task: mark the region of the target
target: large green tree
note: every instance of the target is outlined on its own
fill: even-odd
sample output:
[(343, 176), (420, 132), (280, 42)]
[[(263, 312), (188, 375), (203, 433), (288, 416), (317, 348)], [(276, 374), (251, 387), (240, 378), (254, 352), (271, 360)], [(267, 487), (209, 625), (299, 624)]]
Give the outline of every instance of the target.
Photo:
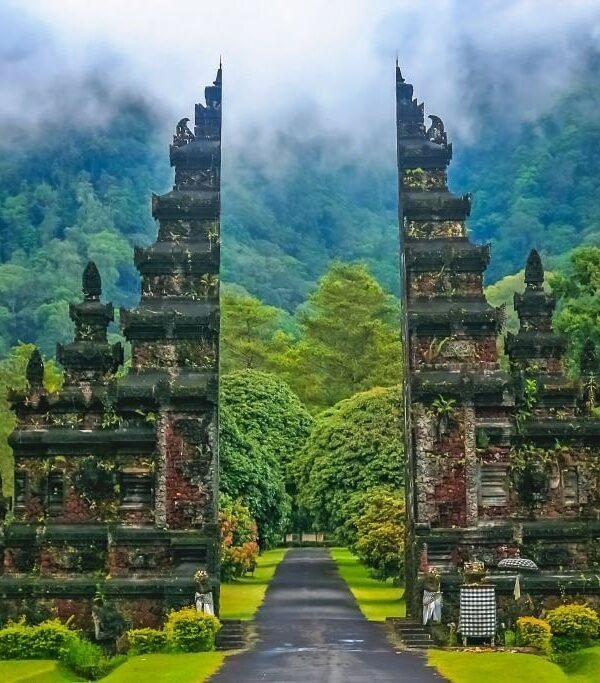
[(402, 576), (404, 567), (405, 504), (403, 491), (398, 491), (382, 488), (377, 488), (369, 491), (361, 496), (361, 509), (354, 517), (352, 521), (356, 529), (356, 540), (352, 545), (352, 549), (366, 565), (373, 569), (375, 574), (383, 579)]
[(290, 464), (304, 447), (312, 429), (313, 419), (299, 399), (291, 390), (287, 384), (274, 375), (254, 370), (236, 371), (221, 378), (221, 400), (235, 416), (236, 424), (244, 438), (253, 442), (285, 478), (287, 491), (291, 505), (290, 528), (297, 529), (305, 527), (305, 520), (298, 510), (296, 483), (290, 471)]
[(270, 457), (285, 469), (292, 459), (302, 450), (312, 429), (313, 419), (299, 399), (284, 381), (271, 374), (254, 370), (236, 371), (221, 378), (221, 400), (234, 413), (237, 426), (246, 438), (253, 440)]
[(248, 507), (258, 526), (260, 547), (269, 548), (280, 540), (288, 522), (290, 511), (290, 497), (286, 491), (284, 469), (276, 456), (257, 442), (252, 436), (252, 430), (238, 424), (237, 417), (236, 402), (230, 405), (226, 394), (222, 399), (220, 409), (220, 489), (233, 499), (240, 499)]
[(553, 323), (556, 330), (567, 335), (569, 345), (568, 359), (575, 368), (583, 346), (588, 338), (593, 342), (599, 356), (600, 348), (600, 248), (594, 246), (577, 248), (572, 253), (565, 272), (555, 274), (550, 280), (553, 291), (559, 298), (559, 308), (555, 314)]
[(399, 310), (397, 300), (386, 292), (363, 264), (337, 262), (333, 264), (320, 281), (304, 309), (299, 315), (300, 339), (289, 352), (285, 370), (290, 384), (306, 404), (316, 411), (330, 406), (358, 392), (377, 386), (389, 386), (399, 383), (401, 376), (401, 349), (399, 335)]
[(236, 370), (253, 369), (271, 371), (279, 365), (279, 357), (289, 348), (290, 338), (281, 328), (287, 315), (284, 311), (265, 304), (257, 298), (242, 291), (230, 288), (221, 295), (221, 312), (222, 318), (220, 342), (221, 346), (221, 373), (226, 374)]
[(377, 387), (344, 400), (319, 415), (306, 445), (294, 464), (299, 490), (299, 503), (309, 514), (316, 528), (335, 533), (345, 541), (352, 541), (355, 537), (355, 530), (350, 522), (352, 517), (360, 511), (362, 496), (372, 489), (382, 486), (401, 491), (404, 483), (404, 458), (402, 440), (401, 399), (399, 386), (385, 388)]

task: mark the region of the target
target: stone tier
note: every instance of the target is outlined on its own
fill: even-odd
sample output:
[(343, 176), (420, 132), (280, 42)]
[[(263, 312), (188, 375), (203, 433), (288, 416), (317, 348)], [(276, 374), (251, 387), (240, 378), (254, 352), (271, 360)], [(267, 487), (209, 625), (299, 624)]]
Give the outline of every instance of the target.
[(491, 307), (484, 299), (472, 298), (460, 300), (452, 299), (429, 299), (425, 300), (417, 299), (412, 301), (408, 313), (408, 320), (411, 336), (437, 337), (441, 339), (458, 335), (459, 336), (477, 338), (495, 336), (501, 331), (505, 315), (501, 309)]
[(131, 311), (121, 310), (121, 323), (124, 336), (130, 341), (141, 340), (206, 340), (213, 341), (218, 338), (219, 328), (219, 309), (217, 304), (190, 302), (181, 302), (177, 304), (162, 300), (156, 300), (160, 306), (153, 308), (148, 305)]
[(508, 333), (505, 339), (505, 349), (511, 360), (532, 360), (542, 358), (561, 358), (566, 348), (566, 338), (550, 331), (534, 330), (521, 330), (518, 334)]
[(196, 169), (211, 169), (220, 166), (221, 144), (219, 140), (197, 139), (188, 144), (182, 145), (170, 145), (170, 164), (178, 169), (198, 170)]
[(501, 370), (475, 371), (466, 372), (422, 369), (411, 372), (411, 390), (413, 402), (430, 402), (441, 396), (452, 398), (461, 402), (471, 401), (476, 405), (511, 405), (515, 402), (510, 393), (512, 380), (509, 374)]
[(136, 455), (153, 454), (156, 446), (156, 436), (152, 425), (128, 427), (116, 429), (107, 429), (85, 430), (56, 427), (35, 430), (17, 429), (10, 435), (8, 441), (13, 450), (15, 457), (31, 457), (43, 459), (48, 457), (74, 454), (106, 456), (131, 454)]
[(218, 401), (218, 378), (216, 372), (182, 372), (177, 375), (177, 383), (173, 383), (171, 374), (166, 370), (155, 368), (136, 373), (131, 371), (126, 377), (119, 379), (116, 389), (116, 400), (119, 411), (130, 410), (145, 406), (160, 405), (163, 410), (188, 410), (196, 412), (202, 412), (214, 409)]
[(418, 137), (404, 137), (399, 140), (398, 145), (398, 160), (400, 169), (408, 169), (421, 168), (425, 170), (444, 168), (448, 166), (452, 158), (452, 143), (445, 146), (440, 145), (433, 142), (424, 137)]
[(464, 220), (470, 215), (471, 205), (471, 197), (467, 194), (460, 197), (446, 192), (414, 192), (402, 194), (402, 210), (404, 218), (408, 220)]
[(117, 371), (125, 359), (121, 343), (112, 344), (89, 341), (77, 341), (66, 345), (57, 344), (56, 357), (58, 362), (67, 370), (67, 374), (77, 374), (80, 379), (84, 379), (86, 373), (90, 373), (92, 379), (100, 375), (111, 374)]
[(185, 247), (168, 242), (160, 242), (149, 248), (143, 248), (135, 247), (134, 252), (134, 263), (142, 276), (169, 275), (176, 273), (201, 276), (207, 274), (219, 274), (220, 248), (218, 244), (211, 246), (207, 242), (193, 243), (186, 243)]
[(182, 219), (180, 220), (200, 219), (215, 220), (219, 217), (220, 205), (220, 195), (219, 191), (195, 190), (175, 190), (163, 195), (152, 195), (152, 214), (155, 219), (159, 220)]
[(455, 239), (450, 240), (444, 239), (437, 240), (414, 241), (408, 242), (405, 249), (407, 269), (412, 272), (430, 272), (439, 271), (442, 267), (454, 273), (465, 272), (483, 272), (489, 264), (491, 253), (491, 245), (475, 245), (467, 241)]
[[(555, 446), (557, 440), (561, 443), (568, 438), (569, 444), (597, 446), (600, 441), (600, 420), (579, 416), (577, 420), (537, 419), (529, 420), (522, 428), (522, 437), (541, 445)], [(561, 405), (565, 402), (563, 398)]]

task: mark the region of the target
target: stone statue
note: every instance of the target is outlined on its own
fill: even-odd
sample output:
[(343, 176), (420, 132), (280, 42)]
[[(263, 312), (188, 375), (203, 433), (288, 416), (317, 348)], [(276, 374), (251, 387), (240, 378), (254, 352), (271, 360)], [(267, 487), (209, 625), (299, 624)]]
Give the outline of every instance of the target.
[(210, 589), (210, 585), (209, 576), (207, 572), (203, 570), (199, 570), (194, 574), (194, 578), (197, 588), (195, 593), (194, 600), (197, 612), (199, 612), (214, 615), (214, 604), (212, 591)]
[(187, 125), (190, 119), (186, 117), (184, 117), (177, 123), (175, 135), (173, 139), (173, 144), (177, 146), (182, 146), (196, 139), (194, 135)]
[(443, 145), (447, 145), (447, 136), (444, 129), (444, 125), (442, 120), (439, 116), (432, 115), (427, 116), (432, 122), (430, 128), (426, 131), (426, 135), (429, 140), (437, 144)]

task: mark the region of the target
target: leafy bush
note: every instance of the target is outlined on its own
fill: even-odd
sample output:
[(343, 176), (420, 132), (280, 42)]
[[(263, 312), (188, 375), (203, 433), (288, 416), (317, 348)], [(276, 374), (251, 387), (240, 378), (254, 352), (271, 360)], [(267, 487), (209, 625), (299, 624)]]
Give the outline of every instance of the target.
[(219, 519), (221, 535), (221, 580), (228, 581), (242, 577), (255, 563), (258, 556), (259, 548), (257, 541), (257, 526), (248, 509), (240, 500), (234, 501), (223, 493), (220, 497), (220, 506)]
[(221, 623), (217, 618), (209, 614), (197, 612), (194, 607), (189, 607), (170, 612), (165, 627), (170, 644), (174, 649), (184, 652), (194, 652), (209, 651), (214, 649), (216, 633), (221, 629)]
[(517, 619), (517, 639), (519, 645), (534, 647), (546, 652), (549, 650), (552, 635), (550, 625), (547, 621), (529, 616), (525, 616)]
[(58, 659), (63, 651), (77, 636), (69, 627), (58, 620), (49, 620), (35, 626), (27, 626), (23, 618), (20, 622), (10, 624), (0, 631), (0, 659)]
[(366, 565), (372, 569), (379, 578), (397, 577), (403, 575), (404, 555), (404, 536), (405, 510), (404, 499), (401, 493), (382, 489), (373, 489), (362, 496), (364, 508), (353, 520), (357, 530), (356, 541), (351, 547)]
[(75, 673), (88, 680), (96, 680), (105, 676), (113, 669), (122, 663), (126, 660), (125, 656), (106, 657), (102, 649), (97, 645), (81, 638), (75, 637), (63, 652), (61, 658), (64, 664)]
[(168, 644), (168, 637), (165, 631), (149, 628), (141, 628), (127, 631), (127, 637), (129, 645), (129, 653), (135, 655), (157, 653), (165, 650)]
[(404, 486), (404, 459), (402, 442), (401, 397), (398, 387), (372, 389), (342, 401), (319, 415), (305, 447), (293, 464), (298, 484), (300, 505), (308, 512), (318, 529), (335, 533), (340, 544), (351, 545), (356, 542), (356, 528), (348, 528), (348, 520), (361, 509), (360, 501), (371, 489), (380, 488), (399, 490)]
[(600, 619), (593, 609), (584, 605), (574, 604), (560, 606), (548, 613), (547, 618), (552, 631), (552, 648), (558, 652), (568, 652), (576, 650), (589, 644), (590, 640), (596, 637), (600, 631)]

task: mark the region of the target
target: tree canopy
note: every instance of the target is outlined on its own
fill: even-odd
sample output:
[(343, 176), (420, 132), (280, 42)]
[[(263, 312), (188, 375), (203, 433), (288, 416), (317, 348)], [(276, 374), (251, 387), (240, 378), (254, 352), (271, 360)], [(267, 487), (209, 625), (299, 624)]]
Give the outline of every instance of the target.
[(385, 388), (378, 387), (344, 400), (319, 415), (304, 449), (296, 460), (294, 467), (298, 483), (300, 504), (309, 514), (315, 526), (324, 531), (337, 532), (345, 527), (355, 511), (357, 497), (374, 488), (382, 486), (400, 490), (404, 483), (404, 460), (402, 440), (401, 409), (401, 399), (399, 386)]
[(322, 278), (299, 315), (300, 337), (289, 353), (285, 372), (292, 387), (307, 405), (316, 410), (331, 406), (343, 399), (375, 386), (397, 385), (401, 378), (401, 349), (399, 335), (399, 309), (397, 300), (386, 292), (363, 264), (337, 262), (332, 265)]
[(235, 500), (240, 499), (248, 508), (258, 527), (259, 543), (264, 549), (270, 547), (280, 540), (286, 526), (290, 510), (290, 501), (285, 489), (285, 482), (282, 469), (277, 461), (254, 441), (244, 435), (237, 424), (234, 410), (223, 400), (220, 410), (220, 490)]
[(283, 469), (304, 446), (312, 428), (313, 419), (299, 399), (282, 380), (271, 374), (254, 370), (245, 370), (226, 375), (221, 380), (221, 400), (235, 415), (236, 424), (245, 437), (252, 440), (274, 461), (280, 463)]
[(589, 338), (594, 344), (598, 356), (600, 349), (600, 248), (594, 246), (575, 248), (570, 257), (568, 267), (564, 273), (557, 273), (550, 280), (553, 291), (559, 298), (559, 308), (554, 316), (553, 323), (556, 330), (567, 335), (569, 344), (568, 355), (570, 361), (575, 365), (578, 361), (584, 344)]

